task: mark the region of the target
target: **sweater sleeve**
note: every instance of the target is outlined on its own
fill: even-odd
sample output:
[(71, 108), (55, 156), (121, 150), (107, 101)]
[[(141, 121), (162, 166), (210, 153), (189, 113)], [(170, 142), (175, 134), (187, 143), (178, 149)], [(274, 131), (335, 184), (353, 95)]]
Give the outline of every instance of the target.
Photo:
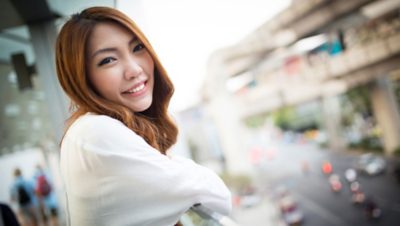
[[(200, 203), (222, 214), (229, 214), (231, 207), (231, 199), (229, 191), (223, 182), (214, 172), (207, 168), (199, 165), (188, 159), (176, 156), (168, 157), (160, 153), (149, 145), (139, 136), (120, 122), (106, 116), (90, 116), (81, 120), (69, 130), (64, 139), (62, 147), (62, 158), (65, 165), (61, 165), (69, 182), (66, 184), (67, 188), (79, 200), (89, 201), (105, 210), (100, 212), (110, 214), (109, 210), (118, 211), (131, 210), (136, 219), (145, 218), (153, 219), (171, 216), (177, 213), (182, 214), (194, 204)], [(84, 206), (77, 201), (76, 206)]]

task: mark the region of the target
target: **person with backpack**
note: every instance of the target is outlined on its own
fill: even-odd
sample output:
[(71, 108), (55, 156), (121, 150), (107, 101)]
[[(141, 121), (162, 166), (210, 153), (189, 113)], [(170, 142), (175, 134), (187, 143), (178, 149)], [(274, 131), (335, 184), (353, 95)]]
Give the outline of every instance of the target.
[(36, 170), (34, 175), (35, 187), (35, 192), (37, 197), (38, 197), (41, 216), (45, 223), (51, 223), (52, 226), (56, 226), (60, 224), (58, 224), (58, 205), (57, 200), (52, 183), (48, 175), (43, 169), (41, 165), (37, 165)]
[(37, 206), (38, 203), (35, 194), (33, 183), (25, 179), (24, 178), (20, 169), (16, 168), (14, 171), (14, 182), (11, 187), (11, 197), (12, 201), (16, 202), (18, 206), (18, 211), (22, 221), (26, 223), (25, 225), (34, 226), (39, 226), (39, 216)]

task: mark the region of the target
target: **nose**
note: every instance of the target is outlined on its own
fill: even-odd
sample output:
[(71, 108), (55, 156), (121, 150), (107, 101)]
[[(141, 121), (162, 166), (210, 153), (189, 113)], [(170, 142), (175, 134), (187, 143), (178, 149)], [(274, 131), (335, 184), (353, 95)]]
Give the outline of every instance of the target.
[(125, 63), (124, 73), (124, 77), (128, 80), (138, 77), (142, 72), (143, 74), (143, 69), (140, 64), (138, 60), (132, 57), (128, 59), (127, 59)]

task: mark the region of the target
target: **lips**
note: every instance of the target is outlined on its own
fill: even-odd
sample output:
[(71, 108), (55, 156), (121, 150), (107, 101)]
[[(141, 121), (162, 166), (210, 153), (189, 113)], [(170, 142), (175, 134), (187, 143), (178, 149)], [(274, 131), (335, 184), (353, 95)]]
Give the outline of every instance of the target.
[(127, 90), (122, 93), (124, 94), (132, 94), (137, 93), (143, 90), (144, 90), (144, 89), (146, 86), (146, 81), (144, 82), (142, 82), (134, 85), (134, 86)]

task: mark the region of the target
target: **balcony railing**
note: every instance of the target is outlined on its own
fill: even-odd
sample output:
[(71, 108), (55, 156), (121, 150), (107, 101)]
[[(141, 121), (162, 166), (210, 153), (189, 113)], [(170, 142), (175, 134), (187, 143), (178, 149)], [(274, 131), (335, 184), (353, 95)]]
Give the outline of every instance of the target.
[(200, 205), (195, 205), (187, 212), (182, 216), (180, 221), (183, 225), (184, 226), (240, 226), (228, 217), (220, 214), (207, 208), (207, 207)]

